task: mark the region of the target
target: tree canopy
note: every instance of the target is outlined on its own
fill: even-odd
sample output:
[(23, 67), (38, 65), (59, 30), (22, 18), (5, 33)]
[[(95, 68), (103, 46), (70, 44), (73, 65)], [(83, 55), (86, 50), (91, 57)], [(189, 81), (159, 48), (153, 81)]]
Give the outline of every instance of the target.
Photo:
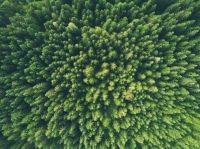
[(194, 0), (71, 0), (0, 0), (0, 136), (0, 148), (11, 149), (97, 149), (195, 149), (200, 149), (200, 0)]

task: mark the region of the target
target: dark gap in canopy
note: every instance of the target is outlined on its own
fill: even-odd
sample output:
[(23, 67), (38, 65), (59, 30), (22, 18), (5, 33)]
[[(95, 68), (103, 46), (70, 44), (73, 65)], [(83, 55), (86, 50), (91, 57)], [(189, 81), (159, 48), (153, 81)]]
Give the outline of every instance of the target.
[(158, 14), (162, 14), (166, 9), (168, 7), (174, 2), (176, 1), (173, 0), (155, 0), (156, 5), (157, 3), (156, 13)]

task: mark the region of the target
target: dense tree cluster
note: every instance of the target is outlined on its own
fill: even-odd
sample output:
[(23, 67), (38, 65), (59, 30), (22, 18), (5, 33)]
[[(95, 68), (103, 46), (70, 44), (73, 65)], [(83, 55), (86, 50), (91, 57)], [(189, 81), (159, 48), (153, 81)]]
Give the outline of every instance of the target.
[(200, 0), (194, 0), (0, 0), (0, 148), (27, 149), (35, 148), (48, 149), (132, 149), (170, 149), (174, 148), (181, 149), (200, 149), (200, 143), (200, 9)]

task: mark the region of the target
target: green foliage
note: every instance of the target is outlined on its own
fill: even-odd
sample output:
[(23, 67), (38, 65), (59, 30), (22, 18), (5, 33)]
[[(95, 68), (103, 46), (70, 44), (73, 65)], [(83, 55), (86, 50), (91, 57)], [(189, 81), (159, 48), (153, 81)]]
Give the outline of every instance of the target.
[(30, 149), (34, 148), (49, 149), (141, 149), (200, 149), (200, 143), (200, 20), (200, 0), (194, 0), (88, 0), (0, 0), (0, 136), (0, 149)]

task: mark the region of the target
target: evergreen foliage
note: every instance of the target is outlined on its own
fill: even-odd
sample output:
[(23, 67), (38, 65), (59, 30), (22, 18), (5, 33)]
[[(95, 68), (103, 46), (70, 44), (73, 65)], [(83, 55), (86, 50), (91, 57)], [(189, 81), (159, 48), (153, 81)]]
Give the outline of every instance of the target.
[(200, 149), (200, 0), (195, 0), (0, 0), (0, 149), (29, 149), (33, 148), (50, 149), (151, 149)]

